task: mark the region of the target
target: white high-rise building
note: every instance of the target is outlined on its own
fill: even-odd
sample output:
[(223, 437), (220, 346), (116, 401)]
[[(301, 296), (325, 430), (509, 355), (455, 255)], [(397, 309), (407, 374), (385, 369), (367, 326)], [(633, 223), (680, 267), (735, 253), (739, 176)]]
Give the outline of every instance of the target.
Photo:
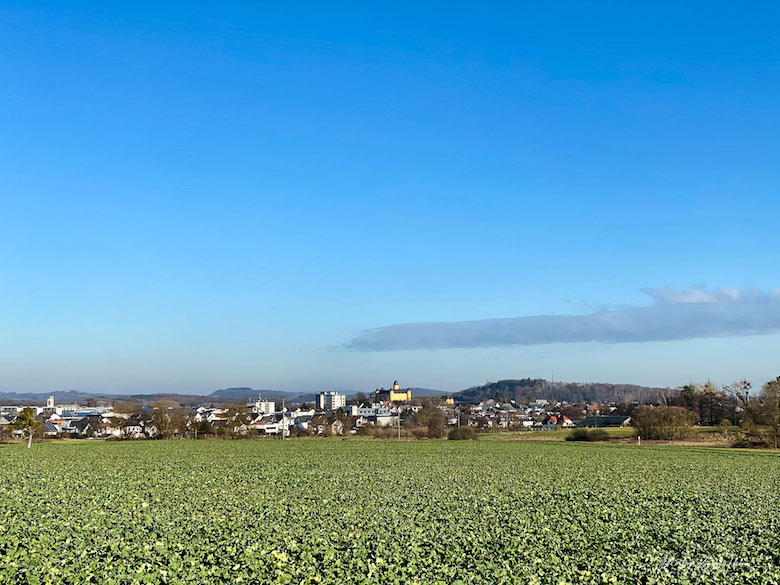
[(259, 414), (271, 414), (275, 413), (275, 402), (271, 401), (264, 401), (261, 395), (258, 395), (258, 399), (253, 403), (248, 404), (252, 407), (252, 411)]
[(337, 410), (338, 408), (342, 408), (346, 406), (346, 395), (331, 391), (322, 391), (317, 396), (317, 407), (321, 410)]

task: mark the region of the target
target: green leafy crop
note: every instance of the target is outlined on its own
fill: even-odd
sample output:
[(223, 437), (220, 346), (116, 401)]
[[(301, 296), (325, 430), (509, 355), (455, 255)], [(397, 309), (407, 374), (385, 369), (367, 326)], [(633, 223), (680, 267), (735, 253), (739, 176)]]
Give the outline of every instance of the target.
[(0, 447), (0, 515), (0, 583), (58, 584), (213, 583), (371, 584), (618, 583), (778, 583), (780, 579), (780, 457), (774, 454), (578, 443), (494, 442), (402, 442), (298, 440), (294, 441), (177, 441), (39, 444), (28, 450), (16, 445)]

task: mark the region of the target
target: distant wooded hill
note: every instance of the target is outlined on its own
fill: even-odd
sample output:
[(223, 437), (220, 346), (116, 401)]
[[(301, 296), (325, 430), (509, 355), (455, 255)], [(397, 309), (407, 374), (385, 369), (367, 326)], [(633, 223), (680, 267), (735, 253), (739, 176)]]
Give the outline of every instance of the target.
[(458, 401), (476, 403), (498, 397), (503, 400), (514, 400), (518, 402), (526, 402), (530, 400), (544, 398), (572, 403), (587, 402), (619, 402), (628, 399), (646, 402), (658, 401), (660, 394), (666, 389), (628, 384), (557, 382), (552, 383), (545, 379), (523, 379), (503, 380), (469, 388), (454, 394), (454, 398)]
[[(544, 398), (573, 403), (582, 402), (619, 402), (630, 396), (633, 400), (648, 402), (656, 401), (664, 389), (628, 384), (550, 382), (546, 380), (525, 378), (516, 380), (503, 380), (473, 387), (451, 394), (457, 401), (474, 403), (498, 397), (504, 400), (512, 399), (519, 402), (540, 398)], [(174, 400), (183, 404), (195, 405), (209, 403), (243, 402), (256, 399), (259, 393), (266, 399), (280, 402), (285, 399), (287, 405), (306, 402), (311, 404), (315, 399), (315, 392), (289, 392), (238, 387), (216, 390), (208, 395), (165, 393), (125, 394), (88, 393), (69, 390), (44, 393), (18, 393), (12, 392), (0, 393), (0, 404), (43, 404), (48, 396), (53, 395), (57, 404), (78, 402), (85, 405), (89, 400), (106, 401), (136, 401), (146, 404), (162, 399)], [(413, 397), (438, 396), (451, 393), (425, 388), (411, 388)], [(357, 392), (345, 392), (348, 398), (353, 398)]]
[(284, 398), (288, 403), (309, 402), (314, 401), (314, 393), (283, 392), (268, 390), (259, 390), (248, 388), (230, 388), (215, 391), (208, 395), (175, 393), (148, 393), (128, 394), (92, 393), (69, 390), (63, 391), (59, 390), (41, 393), (9, 392), (0, 393), (0, 404), (44, 404), (48, 396), (54, 396), (56, 404), (71, 403), (85, 404), (93, 400), (101, 402), (126, 401), (134, 401), (144, 403), (149, 403), (159, 400), (171, 400), (184, 404), (193, 405), (213, 403), (217, 404), (227, 402), (242, 402), (256, 399), (260, 393), (265, 399), (280, 401)]

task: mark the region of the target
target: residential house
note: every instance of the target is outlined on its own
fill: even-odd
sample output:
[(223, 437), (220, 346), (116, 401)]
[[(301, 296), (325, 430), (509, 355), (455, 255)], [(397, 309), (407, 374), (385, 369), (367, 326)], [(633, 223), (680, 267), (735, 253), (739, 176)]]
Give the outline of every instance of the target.
[(282, 434), (289, 437), (289, 430), (292, 423), (289, 418), (282, 413), (277, 413), (272, 415), (261, 415), (254, 419), (248, 426), (249, 430), (254, 430), (267, 435), (277, 435)]
[(144, 425), (142, 421), (138, 419), (127, 419), (122, 424), (122, 432), (124, 437), (134, 439), (140, 439), (145, 438)]
[(574, 426), (573, 421), (564, 415), (558, 414), (554, 415), (547, 415), (542, 422), (542, 428), (546, 430), (556, 429), (560, 427), (565, 428), (569, 428)]

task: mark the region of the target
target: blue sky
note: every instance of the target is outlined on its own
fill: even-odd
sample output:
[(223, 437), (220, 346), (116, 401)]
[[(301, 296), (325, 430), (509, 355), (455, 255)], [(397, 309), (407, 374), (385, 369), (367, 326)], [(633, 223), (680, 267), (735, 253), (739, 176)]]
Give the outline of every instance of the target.
[[(0, 390), (208, 391), (237, 384), (282, 390), (369, 389), (392, 382), (454, 391), (487, 380), (524, 376), (669, 385), (708, 379), (727, 384), (745, 376), (759, 383), (776, 376), (780, 334), (777, 264), (780, 170), (780, 46), (777, 3), (643, 2), (460, 3), (265, 3), (10, 2), (0, 7)], [(586, 328), (573, 337), (560, 333), (585, 314), (587, 323), (619, 320), (619, 335)], [(575, 321), (543, 321), (541, 336), (528, 334), (526, 317), (571, 316)], [(644, 308), (652, 311), (655, 337), (633, 318)], [(495, 320), (515, 319), (510, 337), (495, 334)], [(442, 325), (456, 332), (458, 343), (440, 343)]]

